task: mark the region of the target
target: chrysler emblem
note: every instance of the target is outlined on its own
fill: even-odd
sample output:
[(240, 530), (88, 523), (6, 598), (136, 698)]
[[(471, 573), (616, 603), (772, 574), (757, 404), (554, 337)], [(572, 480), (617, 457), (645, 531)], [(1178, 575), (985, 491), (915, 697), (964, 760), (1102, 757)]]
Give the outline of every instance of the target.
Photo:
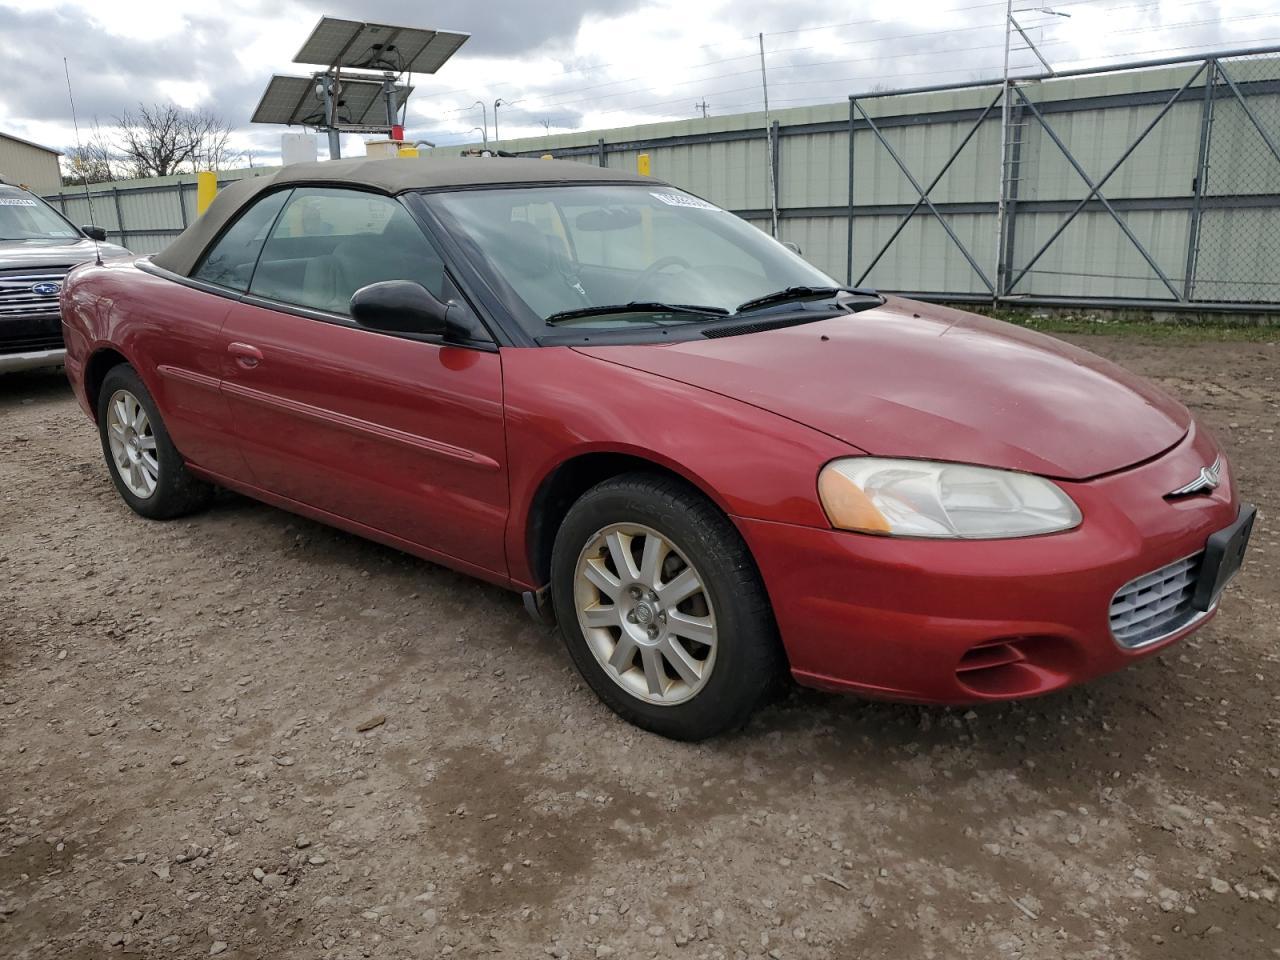
[(58, 294), (61, 289), (61, 284), (54, 281), (45, 281), (36, 283), (30, 288), (32, 293), (38, 296), (53, 296)]
[(1195, 479), (1183, 486), (1169, 492), (1166, 497), (1180, 497), (1213, 490), (1219, 485), (1221, 478), (1222, 462), (1220, 456), (1210, 466), (1202, 467), (1199, 474)]

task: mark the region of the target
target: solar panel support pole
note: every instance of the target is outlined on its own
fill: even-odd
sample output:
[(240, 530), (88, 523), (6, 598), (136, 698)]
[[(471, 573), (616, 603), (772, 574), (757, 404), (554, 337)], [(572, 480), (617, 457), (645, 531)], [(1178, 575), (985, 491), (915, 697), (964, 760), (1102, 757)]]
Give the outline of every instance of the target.
[(396, 127), (398, 121), (397, 115), (398, 109), (396, 90), (396, 79), (394, 75), (389, 73), (384, 75), (383, 88), (383, 94), (386, 104), (388, 128)]
[(324, 112), (330, 159), (341, 159), (340, 133), (335, 126), (336, 105), (335, 100), (335, 79), (331, 73), (327, 73), (322, 76), (321, 82), (324, 106)]

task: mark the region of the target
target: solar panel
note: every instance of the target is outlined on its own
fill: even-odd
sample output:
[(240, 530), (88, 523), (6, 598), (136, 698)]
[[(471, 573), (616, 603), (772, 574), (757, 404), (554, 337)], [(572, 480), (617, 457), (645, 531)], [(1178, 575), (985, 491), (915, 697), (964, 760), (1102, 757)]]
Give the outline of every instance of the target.
[[(316, 92), (318, 77), (274, 75), (252, 116), (252, 122), (312, 126), (324, 126), (326, 122), (323, 97)], [(351, 130), (362, 128), (378, 131), (388, 130), (385, 101), (382, 95), (383, 81), (340, 77), (335, 127)], [(396, 85), (397, 104), (402, 104), (414, 88), (404, 85)]]
[(298, 124), (304, 122), (297, 117), (305, 108), (313, 107), (322, 114), (324, 105), (314, 94), (315, 81), (309, 77), (273, 75), (252, 116), (252, 123)]
[(456, 51), (469, 38), (470, 34), (353, 21), (324, 16), (320, 20), (293, 62), (345, 68), (383, 70), (399, 73), (435, 73)]

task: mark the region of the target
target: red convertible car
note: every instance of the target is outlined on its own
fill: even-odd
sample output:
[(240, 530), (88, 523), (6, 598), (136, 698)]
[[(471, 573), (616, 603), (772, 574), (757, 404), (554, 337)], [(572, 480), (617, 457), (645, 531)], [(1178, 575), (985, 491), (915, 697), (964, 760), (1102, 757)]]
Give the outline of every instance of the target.
[(219, 485), (522, 592), (531, 611), (557, 619), (570, 655), (598, 696), (629, 721), (674, 738), (699, 739), (741, 724), (787, 671), (802, 684), (912, 702), (963, 703), (1039, 695), (1126, 666), (1203, 626), (1242, 560), (1255, 511), (1238, 499), (1228, 462), (1208, 432), (1173, 398), (1100, 358), (1043, 335), (950, 309), (844, 288), (748, 223), (664, 182), (571, 162), (495, 159), (436, 161), (395, 159), (299, 165), (230, 186), (172, 246), (153, 258), (75, 268), (61, 296), (69, 376), (82, 407), (97, 423), (110, 474), (124, 501), (141, 516), (165, 520), (201, 507)]

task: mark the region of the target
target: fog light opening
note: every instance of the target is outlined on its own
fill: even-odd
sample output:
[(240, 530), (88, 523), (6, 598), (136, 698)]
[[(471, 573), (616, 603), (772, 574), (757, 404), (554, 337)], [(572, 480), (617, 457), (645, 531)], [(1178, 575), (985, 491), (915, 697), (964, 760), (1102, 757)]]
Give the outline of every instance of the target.
[(956, 667), (956, 678), (961, 686), (984, 699), (1009, 699), (1045, 693), (1069, 683), (1071, 664), (1075, 658), (1070, 644), (1062, 638), (1038, 636), (993, 639), (976, 644), (964, 652)]

